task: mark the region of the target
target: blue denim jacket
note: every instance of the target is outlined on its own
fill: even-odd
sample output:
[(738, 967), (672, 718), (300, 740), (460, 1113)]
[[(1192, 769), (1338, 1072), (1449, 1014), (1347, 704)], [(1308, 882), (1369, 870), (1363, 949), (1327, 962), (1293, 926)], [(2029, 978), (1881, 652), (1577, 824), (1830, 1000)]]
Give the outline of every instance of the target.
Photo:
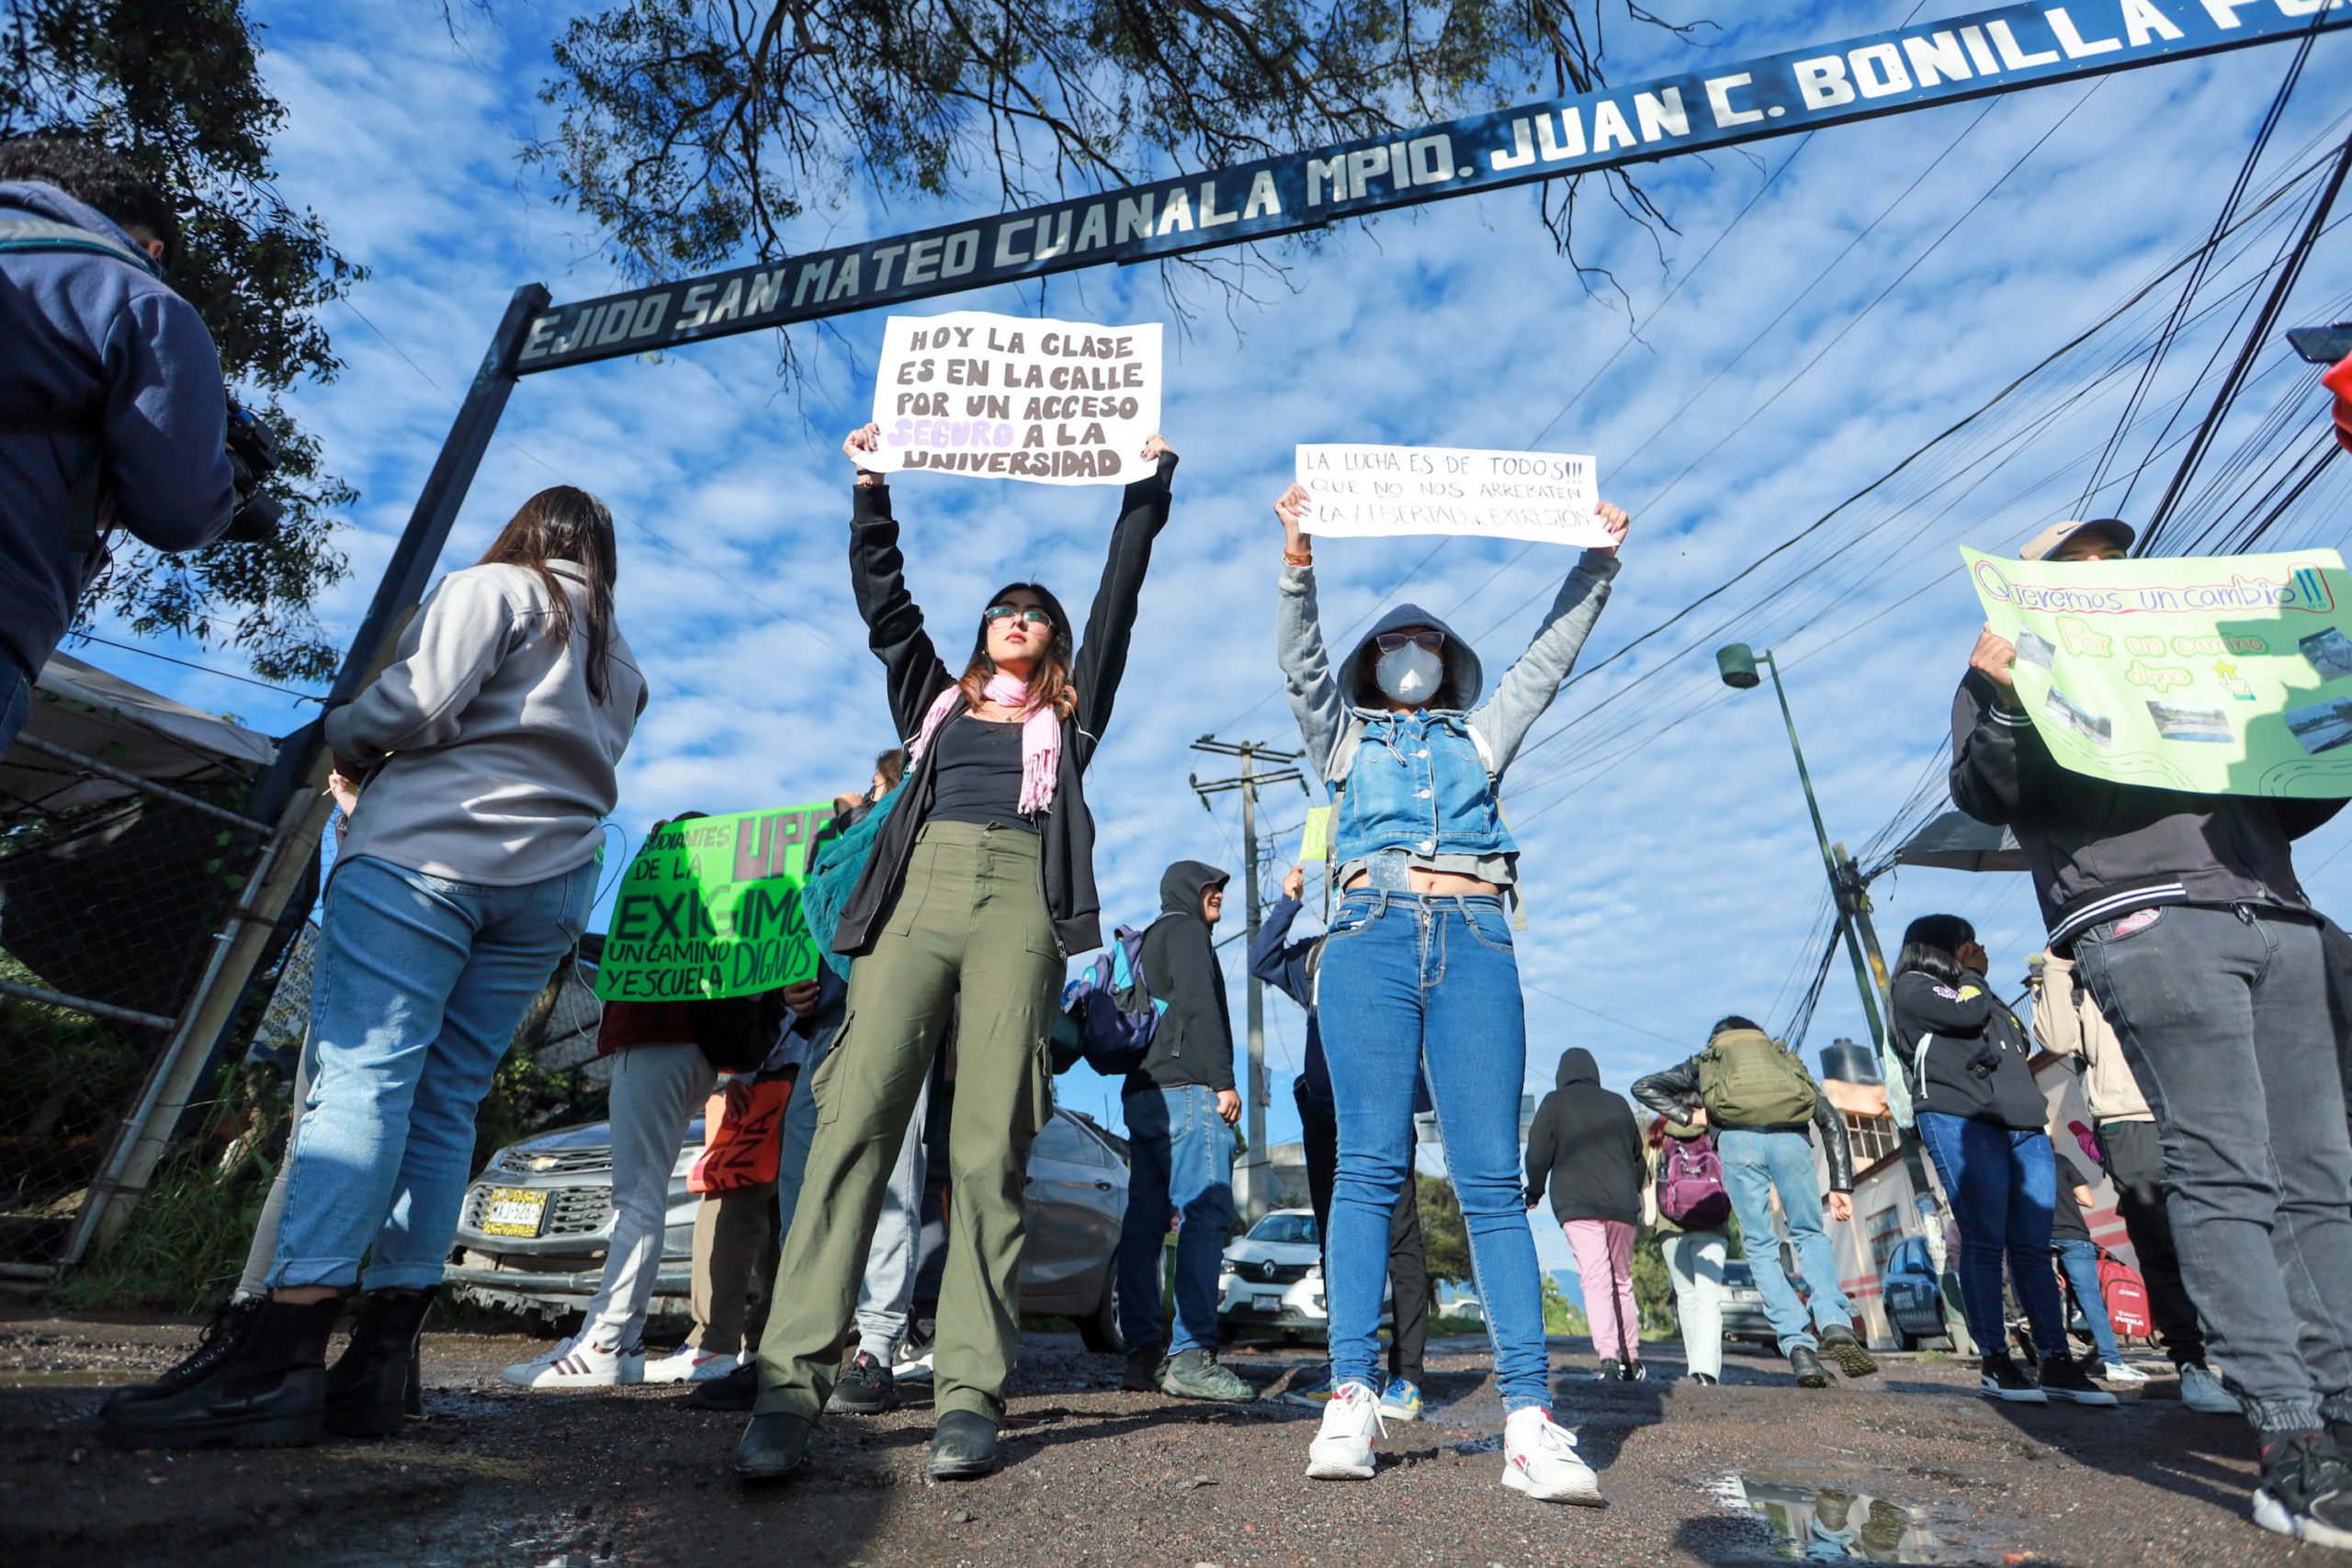
[[(1588, 551), (1564, 583), (1525, 654), (1512, 664), (1483, 704), (1483, 670), (1476, 653), (1436, 615), (1408, 603), (1390, 609), (1335, 671), (1323, 640), (1311, 566), (1285, 566), (1278, 596), (1278, 652), (1307, 755), (1337, 803), (1331, 840), (1343, 886), (1375, 852), (1403, 851), (1414, 866), (1473, 875), (1499, 886), (1515, 886), (1517, 847), (1497, 803), (1499, 783), (1530, 729), (1555, 697), (1608, 597), (1617, 558)], [(1386, 629), (1422, 624), (1445, 631), (1446, 706), (1400, 714), (1385, 708), (1374, 690), (1343, 689), (1343, 680), (1360, 668), (1365, 644)]]

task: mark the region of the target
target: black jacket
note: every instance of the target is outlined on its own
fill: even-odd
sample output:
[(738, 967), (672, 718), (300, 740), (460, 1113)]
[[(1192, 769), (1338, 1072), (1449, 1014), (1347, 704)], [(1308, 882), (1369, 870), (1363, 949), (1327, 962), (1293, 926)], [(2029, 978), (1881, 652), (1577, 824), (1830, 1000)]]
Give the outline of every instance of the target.
[(1972, 669), (1955, 695), (1951, 720), (1954, 757), (1949, 779), (1954, 804), (1977, 821), (2011, 827), (2032, 873), (2052, 946), (2064, 955), (2081, 931), (2144, 907), (2166, 903), (2226, 904), (2246, 902), (2306, 911), (2311, 908), (2293, 870), (2290, 842), (2332, 819), (2345, 801), (2205, 795), (2112, 783), (2071, 771), (2055, 761), (2027, 714), (2001, 706), (1990, 678)]
[(1203, 863), (1184, 860), (1168, 867), (1161, 881), (1162, 914), (1146, 931), (1140, 953), (1143, 977), (1154, 998), (1168, 1004), (1154, 1032), (1150, 1049), (1141, 1066), (1127, 1075), (1122, 1094), (1196, 1085), (1217, 1090), (1234, 1089), (1233, 1044), (1225, 982), (1214, 945), (1213, 930), (1201, 913), (1203, 892), (1229, 880), (1227, 873)]
[(1631, 1107), (1623, 1098), (1600, 1087), (1595, 1058), (1584, 1048), (1571, 1048), (1559, 1057), (1554, 1091), (1546, 1095), (1535, 1112), (1528, 1136), (1526, 1173), (1529, 1206), (1541, 1201), (1548, 1185), (1553, 1213), (1557, 1221), (1599, 1220), (1638, 1225), (1641, 1220), (1641, 1193), (1648, 1173), (1641, 1132)]
[[(1687, 1123), (1702, 1107), (1700, 1056), (1695, 1055), (1677, 1066), (1638, 1079), (1632, 1087), (1633, 1097), (1644, 1106), (1675, 1122)], [(1824, 1093), (1818, 1094), (1810, 1129), (1818, 1131), (1827, 1160), (1831, 1191), (1851, 1192), (1854, 1184), (1851, 1148), (1842, 1115)], [(1804, 1125), (1748, 1131), (1792, 1131), (1803, 1135), (1809, 1132)], [(1707, 1130), (1717, 1134), (1733, 1129), (1712, 1126)]]
[[(1101, 946), (1100, 910), (1091, 863), (1093, 824), (1083, 795), (1082, 775), (1107, 725), (1125, 664), (1139, 596), (1157, 536), (1168, 519), (1175, 456), (1162, 456), (1155, 474), (1127, 485), (1104, 569), (1071, 669), (1076, 711), (1064, 722), (1055, 799), (1040, 823), (1042, 894), (1063, 956)], [(873, 650), (884, 664), (892, 720), (904, 742), (916, 738), (932, 702), (955, 678), (940, 659), (904, 581), (904, 562), (887, 485), (855, 487), (850, 553), (854, 592)], [(898, 897), (914, 845), (935, 794), (937, 746), (926, 750), (901, 787), (906, 792), (877, 835), (861, 878), (842, 908), (833, 951), (852, 957), (866, 954)], [(950, 722), (966, 705), (960, 696)]]
[[(1995, 997), (1983, 976), (1968, 975), (1950, 986), (1916, 968), (1898, 975), (1893, 982), (1891, 1008), (1895, 1052), (1915, 1111), (1936, 1111), (2023, 1131), (2041, 1130), (2048, 1122), (2048, 1107), (2028, 1065), (2033, 1050), (2029, 1034), (2011, 1010)], [(1925, 1085), (1914, 1069), (1923, 1037), (1934, 1036), (1925, 1054)]]

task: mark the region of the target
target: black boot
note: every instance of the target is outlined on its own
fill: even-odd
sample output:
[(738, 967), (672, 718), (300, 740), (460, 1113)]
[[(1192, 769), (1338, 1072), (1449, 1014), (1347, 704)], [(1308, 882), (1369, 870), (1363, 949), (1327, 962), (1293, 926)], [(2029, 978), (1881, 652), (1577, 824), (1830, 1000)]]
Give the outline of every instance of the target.
[(998, 1424), (973, 1411), (951, 1410), (938, 1416), (926, 1471), (935, 1480), (969, 1479), (984, 1476), (996, 1469)]
[(374, 1292), (362, 1298), (346, 1350), (326, 1374), (326, 1426), (341, 1436), (392, 1436), (402, 1431), (408, 1413), (407, 1403), (410, 1375), (417, 1359), (421, 1327), (436, 1287), (416, 1292)]
[(156, 1399), (179, 1391), (203, 1377), (241, 1346), (266, 1303), (266, 1294), (225, 1302), (216, 1312), (190, 1355), (164, 1372), (155, 1382), (118, 1390), (109, 1394), (103, 1407), (107, 1410)]
[(738, 1444), (733, 1461), (737, 1476), (747, 1483), (780, 1480), (806, 1466), (812, 1427), (808, 1419), (786, 1413), (753, 1415)]
[(175, 1391), (152, 1398), (109, 1405), (102, 1414), (104, 1438), (119, 1448), (181, 1447), (228, 1444), (243, 1447), (306, 1446), (319, 1440), (325, 1413), (325, 1349), (343, 1302), (337, 1296), (303, 1305), (266, 1301), (234, 1349)]
[(1800, 1344), (1792, 1348), (1788, 1353), (1788, 1359), (1801, 1387), (1811, 1389), (1821, 1389), (1832, 1386), (1833, 1379), (1822, 1365), (1814, 1348)]

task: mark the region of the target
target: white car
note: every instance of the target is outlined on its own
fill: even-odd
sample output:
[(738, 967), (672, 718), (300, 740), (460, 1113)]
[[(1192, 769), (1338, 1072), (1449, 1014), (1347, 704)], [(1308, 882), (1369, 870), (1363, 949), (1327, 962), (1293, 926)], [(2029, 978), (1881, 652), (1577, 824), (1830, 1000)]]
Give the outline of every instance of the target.
[(1271, 1333), (1288, 1338), (1302, 1334), (1325, 1335), (1329, 1329), (1319, 1234), (1311, 1209), (1272, 1211), (1225, 1249), (1219, 1282), (1218, 1320), (1221, 1337)]

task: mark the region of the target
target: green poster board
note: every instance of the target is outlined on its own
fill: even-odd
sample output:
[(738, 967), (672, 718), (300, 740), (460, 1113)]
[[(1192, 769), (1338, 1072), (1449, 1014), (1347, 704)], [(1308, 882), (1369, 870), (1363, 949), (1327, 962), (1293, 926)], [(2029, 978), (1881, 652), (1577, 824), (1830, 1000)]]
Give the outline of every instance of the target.
[(1300, 865), (1309, 865), (1327, 860), (1330, 852), (1329, 829), (1332, 807), (1312, 807), (1307, 811), (1297, 859)]
[(601, 1000), (653, 1001), (716, 999), (756, 993), (815, 976), (818, 957), (799, 898), (809, 840), (833, 818), (833, 807), (828, 803), (673, 822), (650, 837), (628, 866), (616, 900), (594, 990)]
[(2334, 799), (2352, 797), (2352, 585), (2335, 550), (2315, 549), (2277, 554), (2068, 563), (2019, 561), (1962, 550), (1992, 630), (2018, 649), (2013, 676), (2019, 699), (2055, 759), (2068, 769), (2115, 782), (2201, 793)]

